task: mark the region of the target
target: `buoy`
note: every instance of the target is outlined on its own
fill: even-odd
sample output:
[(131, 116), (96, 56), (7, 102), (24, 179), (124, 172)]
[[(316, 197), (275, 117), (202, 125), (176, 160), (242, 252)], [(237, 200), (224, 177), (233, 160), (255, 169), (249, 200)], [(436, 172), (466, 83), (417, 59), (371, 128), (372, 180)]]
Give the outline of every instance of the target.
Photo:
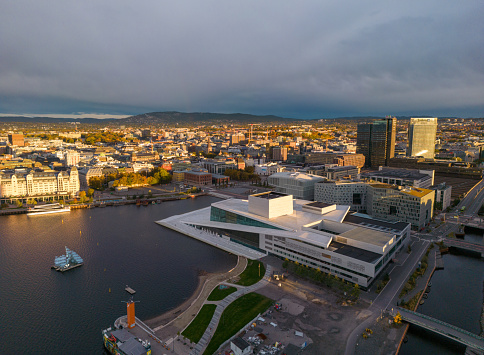
[(62, 223), (63, 225), (63, 221), (62, 219)]
[(104, 271), (106, 271), (106, 268), (104, 268)]
[(90, 217), (91, 219), (91, 216)]
[(82, 231), (80, 231), (80, 234), (82, 234)]
[(109, 288), (109, 293), (111, 293), (111, 288)]

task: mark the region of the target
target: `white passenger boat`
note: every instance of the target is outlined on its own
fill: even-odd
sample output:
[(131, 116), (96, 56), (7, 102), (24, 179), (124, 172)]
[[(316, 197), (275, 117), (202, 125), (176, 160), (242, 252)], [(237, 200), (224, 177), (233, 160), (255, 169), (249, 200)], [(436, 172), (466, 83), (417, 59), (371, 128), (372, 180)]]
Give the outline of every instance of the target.
[(64, 206), (58, 203), (54, 203), (52, 204), (48, 204), (37, 206), (32, 207), (28, 209), (27, 215), (31, 215), (48, 214), (53, 213), (70, 212), (70, 206)]

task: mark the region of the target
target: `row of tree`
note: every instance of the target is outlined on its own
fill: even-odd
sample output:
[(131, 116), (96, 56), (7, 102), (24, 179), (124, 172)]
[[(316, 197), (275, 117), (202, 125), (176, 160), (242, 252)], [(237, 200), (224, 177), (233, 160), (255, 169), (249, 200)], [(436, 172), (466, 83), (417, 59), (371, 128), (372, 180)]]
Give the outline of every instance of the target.
[(116, 174), (111, 174), (99, 177), (91, 177), (89, 181), (89, 186), (94, 189), (101, 190), (108, 186), (109, 182), (113, 181), (113, 187), (122, 186), (167, 184), (172, 181), (172, 177), (164, 168), (156, 167), (147, 174), (137, 173), (129, 173), (119, 172)]
[(242, 170), (240, 169), (227, 169), (224, 173), (225, 176), (229, 176), (231, 180), (240, 181), (256, 181), (260, 180), (260, 177), (256, 174), (254, 172), (254, 167), (249, 166)]

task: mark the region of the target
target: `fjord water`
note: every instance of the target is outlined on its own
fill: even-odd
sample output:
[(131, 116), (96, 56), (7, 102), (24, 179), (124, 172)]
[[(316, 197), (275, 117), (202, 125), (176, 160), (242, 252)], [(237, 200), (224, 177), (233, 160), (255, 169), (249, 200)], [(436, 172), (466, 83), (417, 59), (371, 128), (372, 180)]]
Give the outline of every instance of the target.
[[(136, 290), (136, 316), (142, 320), (150, 319), (175, 307), (191, 296), (198, 284), (198, 273), (202, 270), (209, 272), (227, 271), (237, 263), (234, 256), (158, 225), (154, 221), (208, 206), (218, 200), (207, 196), (201, 198), (167, 202), (146, 207), (126, 206), (79, 210), (74, 210), (68, 213), (35, 216), (17, 215), (0, 217), (0, 354), (104, 354), (101, 330), (110, 326), (114, 320), (126, 312), (126, 305), (122, 302), (128, 300), (130, 295), (123, 289), (128, 285)], [(85, 264), (78, 268), (62, 273), (50, 269), (55, 257), (65, 253), (65, 245), (77, 252), (84, 260)]]
[[(484, 259), (467, 255), (455, 251), (455, 253), (443, 255), (445, 269), (436, 271), (433, 276), (431, 290), (424, 304), (419, 306), (416, 311), (476, 334), (480, 334), (480, 320), (483, 301)], [(408, 342), (402, 345), (400, 355), (433, 354), (446, 355), (465, 354), (466, 347), (452, 340), (412, 325), (407, 333)], [(482, 243), (482, 236), (466, 234), (466, 240), (476, 243)]]

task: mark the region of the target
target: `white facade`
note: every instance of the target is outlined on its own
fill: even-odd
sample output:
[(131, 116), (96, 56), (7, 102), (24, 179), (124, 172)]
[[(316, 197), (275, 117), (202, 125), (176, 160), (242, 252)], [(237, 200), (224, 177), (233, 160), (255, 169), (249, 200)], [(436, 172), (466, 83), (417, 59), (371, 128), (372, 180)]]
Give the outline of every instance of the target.
[(351, 206), (351, 210), (359, 212), (366, 211), (367, 184), (363, 182), (339, 181), (323, 181), (315, 184), (315, 192), (314, 197), (315, 201), (319, 201), (331, 204), (339, 204)]
[(75, 151), (67, 151), (64, 156), (65, 162), (65, 166), (76, 166), (79, 164), (80, 160), (80, 156), (79, 152)]
[(254, 172), (259, 175), (262, 176), (268, 176), (276, 173), (281, 172), (285, 169), (284, 168), (276, 163), (268, 163), (266, 164), (256, 164), (254, 165), (255, 169)]
[(314, 187), (317, 182), (325, 180), (322, 177), (303, 173), (284, 172), (280, 172), (269, 176), (268, 181), (269, 185), (274, 186), (277, 192), (295, 196), (293, 198), (308, 200), (312, 201), (314, 198)]
[(61, 193), (66, 193), (70, 195), (74, 195), (78, 193), (80, 189), (79, 177), (77, 169), (73, 167), (70, 172), (60, 171), (62, 172), (37, 172), (31, 171), (27, 173), (0, 173), (0, 197), (4, 198), (26, 196), (32, 197), (49, 195)]
[(269, 219), (279, 217), (285, 215), (291, 215), (293, 212), (293, 199), (292, 195), (281, 195), (276, 198), (265, 198), (266, 196), (270, 196), (275, 195), (275, 193), (269, 192), (258, 194), (249, 196), (249, 212)]
[[(348, 214), (349, 206), (340, 206), (302, 200), (293, 200), (293, 213), (267, 218), (261, 214), (269, 216), (281, 214), (263, 210), (267, 207), (271, 209), (270, 203), (263, 208), (259, 204), (261, 197), (255, 196), (255, 199), (243, 200), (231, 199), (213, 203), (211, 207), (186, 214), (175, 222), (179, 231), (181, 229), (180, 224), (210, 233), (211, 238), (220, 237), (220, 243), (227, 241), (266, 253), (289, 259), (358, 284), (363, 287), (368, 287), (400, 249), (409, 242), (410, 224), (398, 222), (389, 222)], [(282, 202), (274, 204), (275, 210), (286, 203)], [(285, 196), (274, 196), (268, 198), (276, 200)], [(195, 236), (201, 232), (193, 232)], [(257, 206), (250, 206), (255, 202)]]

